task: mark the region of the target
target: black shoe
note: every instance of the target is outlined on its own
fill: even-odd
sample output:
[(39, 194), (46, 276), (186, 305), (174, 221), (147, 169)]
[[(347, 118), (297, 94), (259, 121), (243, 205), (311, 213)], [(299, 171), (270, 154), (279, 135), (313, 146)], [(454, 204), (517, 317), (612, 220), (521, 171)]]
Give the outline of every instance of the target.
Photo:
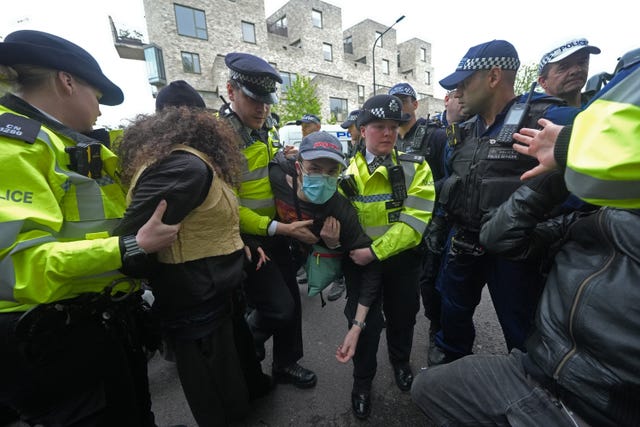
[(263, 397), (267, 395), (275, 388), (276, 384), (272, 377), (266, 374), (262, 373), (255, 381), (247, 384), (249, 395), (249, 400), (252, 401), (259, 398)]
[(351, 400), (352, 408), (354, 415), (359, 419), (365, 419), (369, 417), (371, 410), (371, 398), (370, 393), (360, 393), (352, 392), (351, 396)]
[(274, 367), (272, 371), (274, 380), (279, 383), (290, 383), (299, 388), (310, 388), (315, 386), (317, 381), (316, 374), (312, 371), (305, 368), (294, 362), (293, 364), (283, 368), (278, 368)]
[(428, 351), (428, 358), (427, 360), (428, 366), (435, 366), (443, 364), (448, 363), (449, 359), (446, 353), (443, 349), (437, 346), (434, 341), (433, 345), (430, 344)]
[(345, 282), (343, 278), (337, 280), (332, 283), (332, 286), (327, 296), (328, 301), (333, 301), (337, 300), (341, 297), (345, 290)]
[(413, 380), (413, 374), (411, 369), (408, 363), (406, 364), (401, 364), (393, 365), (394, 373), (395, 380), (397, 385), (401, 391), (410, 391)]

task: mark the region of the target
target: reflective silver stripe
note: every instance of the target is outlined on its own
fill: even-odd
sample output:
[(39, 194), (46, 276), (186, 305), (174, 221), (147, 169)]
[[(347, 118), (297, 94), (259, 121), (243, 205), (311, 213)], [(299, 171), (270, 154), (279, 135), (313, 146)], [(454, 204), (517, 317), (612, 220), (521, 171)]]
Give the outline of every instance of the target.
[(428, 224), (412, 216), (405, 213), (401, 213), (399, 217), (399, 221), (406, 224), (412, 228), (421, 235), (425, 232), (427, 225)]
[(270, 208), (275, 206), (274, 200), (272, 198), (266, 199), (253, 199), (239, 198), (239, 202), (241, 206), (254, 210), (257, 209), (261, 209)]
[(574, 191), (579, 190), (581, 198), (591, 199), (610, 200), (640, 199), (640, 182), (636, 181), (604, 181), (581, 173), (571, 169), (567, 168), (565, 172), (565, 179), (568, 186)]
[(423, 211), (432, 212), (434, 207), (434, 201), (413, 196), (409, 195), (404, 202), (404, 207), (412, 208)]
[(406, 189), (408, 190), (411, 186), (413, 179), (415, 175), (415, 163), (407, 161), (399, 161), (402, 167), (404, 172)]
[(385, 233), (391, 228), (391, 225), (384, 225), (382, 226), (369, 226), (365, 227), (365, 232), (368, 236), (372, 238), (376, 238), (383, 235)]
[(244, 171), (242, 174), (241, 180), (242, 182), (253, 181), (268, 177), (268, 168), (266, 165), (265, 167), (259, 168), (252, 171)]
[(0, 262), (0, 300), (9, 301), (14, 301), (13, 291), (15, 286), (15, 271), (11, 257), (12, 255), (28, 248), (50, 242), (54, 242), (56, 240), (51, 236), (45, 236), (18, 243)]

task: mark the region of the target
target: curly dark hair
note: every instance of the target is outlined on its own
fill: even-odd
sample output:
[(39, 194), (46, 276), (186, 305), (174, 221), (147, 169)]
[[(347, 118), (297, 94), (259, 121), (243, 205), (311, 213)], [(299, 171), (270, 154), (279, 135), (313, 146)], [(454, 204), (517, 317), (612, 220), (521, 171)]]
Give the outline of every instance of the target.
[(182, 144), (198, 150), (207, 155), (216, 172), (226, 182), (235, 188), (239, 187), (242, 159), (239, 136), (225, 120), (206, 110), (183, 107), (168, 107), (158, 113), (150, 115), (139, 115), (125, 130), (121, 141), (116, 150), (121, 162), (121, 181), (128, 187), (136, 171), (145, 164), (150, 166), (166, 157), (177, 144)]

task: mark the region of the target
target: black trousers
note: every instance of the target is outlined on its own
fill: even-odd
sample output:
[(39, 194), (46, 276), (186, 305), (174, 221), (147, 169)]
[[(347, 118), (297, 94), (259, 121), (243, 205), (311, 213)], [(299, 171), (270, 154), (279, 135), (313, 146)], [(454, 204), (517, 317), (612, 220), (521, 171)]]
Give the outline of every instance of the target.
[(86, 427), (105, 426), (155, 426), (148, 386), (146, 355), (138, 341), (138, 326), (133, 318), (110, 311), (112, 316), (106, 327), (99, 319), (84, 320), (64, 328), (52, 329), (49, 338), (30, 350), (27, 358), (23, 342), (16, 339), (15, 326), (22, 313), (0, 313), (0, 404), (14, 408), (26, 422), (33, 425)]
[[(382, 293), (371, 305), (366, 320), (366, 328), (361, 332), (353, 361), (354, 392), (364, 392), (369, 391), (377, 369), (377, 352), (382, 329), (386, 327), (386, 337), (390, 362), (395, 365), (409, 363), (412, 347), (414, 327), (417, 313), (420, 307), (418, 282), (422, 271), (422, 260), (418, 251), (408, 250), (381, 262), (382, 272)], [(361, 276), (360, 268), (347, 261), (344, 266), (347, 289), (347, 303), (344, 311), (348, 321), (354, 318), (357, 309)]]
[(296, 278), (296, 269), (288, 245), (288, 240), (280, 236), (276, 236), (263, 239), (263, 248), (271, 260), (256, 271), (256, 258), (248, 268), (244, 286), (249, 312), (247, 320), (255, 341), (256, 348), (260, 349), (269, 338), (273, 336), (273, 365), (279, 367), (284, 367), (299, 360), (303, 355), (300, 294)]
[(175, 356), (177, 369), (184, 392), (193, 415), (199, 426), (222, 427), (229, 425), (231, 421), (240, 419), (248, 413), (249, 407), (249, 394), (235, 344), (232, 319), (228, 317), (220, 320), (213, 331), (204, 337), (196, 339), (174, 339), (172, 343), (175, 349)]
[(422, 301), (425, 316), (430, 320), (430, 332), (436, 333), (441, 327), (440, 316), (441, 318), (441, 296), (436, 287), (436, 282), (442, 259), (442, 255), (427, 250), (423, 258), (423, 267), (419, 282)]

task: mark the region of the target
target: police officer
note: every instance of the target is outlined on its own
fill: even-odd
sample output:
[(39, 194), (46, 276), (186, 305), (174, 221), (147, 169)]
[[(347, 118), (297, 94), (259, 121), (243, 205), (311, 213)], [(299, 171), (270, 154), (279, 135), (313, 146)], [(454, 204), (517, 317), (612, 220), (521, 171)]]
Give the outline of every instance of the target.
[(301, 126), (302, 132), (302, 136), (303, 138), (312, 133), (318, 131), (320, 131), (321, 127), (321, 121), (319, 117), (313, 114), (304, 114), (301, 119), (296, 120), (296, 125)]
[(602, 50), (589, 44), (586, 38), (579, 38), (568, 41), (544, 54), (540, 61), (538, 69), (538, 82), (548, 95), (559, 97), (564, 100), (570, 105), (580, 108), (583, 104), (581, 91), (587, 81), (589, 70), (590, 54), (599, 54)]
[(123, 101), (123, 91), (104, 75), (95, 59), (81, 47), (54, 35), (38, 31), (24, 30), (9, 34), (0, 45), (0, 81), (12, 86), (12, 92), (0, 98), (0, 236), (0, 405), (12, 406), (29, 425), (93, 425), (154, 426), (146, 373), (146, 356), (141, 343), (139, 284), (123, 275), (118, 269), (127, 270), (145, 260), (146, 255), (167, 247), (174, 241), (179, 227), (161, 224), (166, 202), (162, 202), (136, 235), (110, 236), (125, 211), (125, 193), (119, 183), (116, 157), (104, 145), (82, 133), (90, 132), (99, 114), (99, 104), (118, 105)]
[(295, 275), (295, 267), (289, 249), (290, 237), (311, 244), (319, 239), (308, 229), (313, 221), (296, 221), (289, 224), (275, 221), (275, 204), (268, 174), (268, 165), (278, 149), (263, 126), (273, 104), (277, 102), (276, 84), (282, 82), (281, 76), (265, 61), (253, 55), (244, 53), (228, 53), (224, 60), (230, 71), (230, 77), (227, 83), (227, 91), (231, 106), (220, 113), (236, 128), (244, 143), (242, 151), (246, 160), (242, 174), (238, 196), (240, 204), (240, 231), (249, 236), (266, 252), (271, 261), (257, 268), (260, 257), (253, 257), (253, 266), (248, 268), (245, 289), (248, 304), (251, 308), (247, 319), (260, 360), (264, 359), (264, 342), (273, 336), (273, 376), (277, 382), (290, 383), (301, 388), (313, 387), (316, 383), (316, 374), (296, 363), (303, 355), (300, 294)]
[(350, 143), (347, 155), (348, 159), (351, 159), (360, 148), (361, 136), (359, 127), (357, 125), (357, 118), (361, 110), (352, 110), (349, 114), (344, 122), (340, 126), (344, 129), (348, 130), (350, 137)]
[(424, 157), (432, 171), (433, 176), (436, 181), (440, 180), (444, 175), (444, 151), (446, 144), (446, 135), (443, 129), (438, 136), (436, 131), (443, 126), (435, 122), (430, 122), (426, 119), (421, 117), (419, 119), (416, 114), (419, 105), (416, 93), (410, 84), (406, 83), (398, 83), (389, 90), (388, 94), (396, 96), (402, 101), (402, 112), (410, 115), (409, 119), (406, 123), (402, 123), (399, 128), (399, 134), (397, 143), (399, 151), (410, 153), (414, 153)]
[[(352, 250), (350, 256), (357, 265), (364, 265), (376, 259), (382, 263), (382, 298), (378, 298), (371, 304), (366, 326), (361, 333), (358, 350), (354, 357), (354, 383), (352, 393), (352, 409), (357, 417), (366, 419), (371, 409), (371, 386), (377, 367), (376, 356), (381, 332), (386, 318), (386, 333), (389, 357), (393, 366), (395, 381), (401, 390), (406, 391), (410, 389), (413, 378), (410, 362), (415, 317), (419, 307), (418, 279), (421, 272), (421, 254), (416, 249), (420, 244), (432, 211), (435, 195), (431, 172), (427, 164), (421, 156), (402, 154), (395, 149), (398, 126), (408, 120), (408, 115), (401, 112), (401, 102), (397, 97), (389, 95), (375, 95), (365, 102), (357, 120), (365, 145), (351, 160), (347, 173), (353, 175), (354, 192), (349, 196), (357, 210), (363, 227), (373, 242), (369, 247)], [(351, 320), (355, 314), (355, 304), (348, 305), (345, 313)], [(347, 295), (353, 290), (347, 275)]]
[[(539, 269), (539, 260), (512, 261), (485, 252), (478, 239), (482, 215), (504, 202), (520, 185), (520, 175), (535, 164), (534, 160), (520, 155), (513, 150), (510, 136), (505, 144), (496, 141), (511, 105), (524, 103), (526, 96), (515, 98), (513, 86), (520, 62), (515, 48), (507, 41), (494, 40), (470, 48), (459, 64), (455, 72), (439, 82), (447, 90), (456, 89), (455, 95), (463, 106), (463, 113), (473, 116), (458, 127), (452, 127), (450, 143), (453, 147), (450, 162), (451, 174), (444, 182), (439, 197), (452, 228), (446, 247), (437, 285), (442, 297), (442, 328), (436, 337), (436, 343), (447, 355), (441, 362), (447, 362), (471, 353), (475, 336), (473, 313), (480, 300), (483, 286), (487, 284), (503, 331), (508, 348), (523, 348), (525, 338), (530, 328), (542, 281)], [(579, 109), (559, 106), (550, 97), (540, 97), (531, 103), (525, 122), (535, 127), (539, 118), (553, 116), (565, 122), (572, 120)]]

